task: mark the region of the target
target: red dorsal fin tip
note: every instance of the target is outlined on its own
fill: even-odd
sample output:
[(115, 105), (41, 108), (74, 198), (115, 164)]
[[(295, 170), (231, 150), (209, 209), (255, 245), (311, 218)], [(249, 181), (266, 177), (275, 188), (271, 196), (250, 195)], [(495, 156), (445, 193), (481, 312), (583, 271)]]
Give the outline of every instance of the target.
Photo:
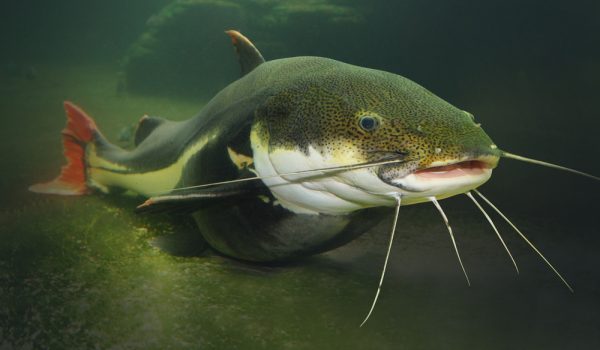
[(239, 32), (235, 30), (228, 30), (224, 32), (231, 38), (233, 46), (237, 46), (238, 42), (238, 38), (242, 37), (243, 39), (243, 35)]

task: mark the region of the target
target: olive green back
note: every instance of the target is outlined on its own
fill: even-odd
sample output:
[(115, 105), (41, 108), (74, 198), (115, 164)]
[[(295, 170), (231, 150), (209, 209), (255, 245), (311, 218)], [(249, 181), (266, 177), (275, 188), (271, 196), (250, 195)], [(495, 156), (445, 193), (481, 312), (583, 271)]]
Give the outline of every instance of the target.
[[(419, 159), (419, 167), (444, 159), (483, 155), (495, 153), (490, 147), (493, 143), (474, 121), (472, 115), (453, 106), (424, 88), (408, 79), (391, 73), (354, 66), (330, 59), (315, 57), (297, 57), (267, 62), (259, 66), (247, 78), (246, 86), (268, 86), (269, 96), (256, 112), (257, 129), (261, 138), (267, 138), (272, 149), (299, 149), (307, 153), (310, 146), (324, 154), (334, 155), (347, 154), (367, 160), (374, 160), (386, 153), (402, 153), (413, 159)], [(373, 116), (379, 122), (379, 127), (372, 131), (363, 130), (359, 124), (360, 118), (366, 115)]]

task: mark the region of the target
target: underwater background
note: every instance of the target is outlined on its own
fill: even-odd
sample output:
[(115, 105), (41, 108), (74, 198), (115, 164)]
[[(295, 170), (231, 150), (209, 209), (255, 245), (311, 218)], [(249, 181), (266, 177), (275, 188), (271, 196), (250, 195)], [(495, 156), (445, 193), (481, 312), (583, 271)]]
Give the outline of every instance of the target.
[(465, 196), (443, 200), (473, 286), (466, 286), (444, 225), (432, 204), (402, 207), (395, 242), (378, 305), (368, 323), (359, 328), (377, 289), (392, 216), (352, 243), (333, 251), (283, 266), (258, 266), (239, 263), (210, 252), (193, 226), (182, 217), (134, 215), (133, 209), (143, 199), (120, 196), (52, 197), (27, 192), (28, 185), (54, 177), (63, 163), (60, 134), (65, 122), (62, 101), (71, 100), (90, 112), (108, 139), (127, 147), (128, 131), (144, 113), (179, 120), (194, 116), (214, 94), (239, 76), (239, 66), (224, 30), (235, 28), (250, 38), (267, 60), (302, 55), (322, 56), (406, 76), (458, 107), (471, 112), (501, 149), (600, 175), (598, 92), (600, 88), (600, 1), (494, 1), (254, 0), (238, 1), (208, 0), (52, 1), (26, 0), (4, 4), (0, 17), (0, 161), (0, 349), (179, 348), (222, 349), (587, 349), (600, 348), (600, 189), (597, 182), (566, 173), (504, 159), (481, 190), (518, 225), (576, 289), (572, 294), (525, 243), (500, 220), (495, 220), (521, 268), (518, 276), (486, 220)]

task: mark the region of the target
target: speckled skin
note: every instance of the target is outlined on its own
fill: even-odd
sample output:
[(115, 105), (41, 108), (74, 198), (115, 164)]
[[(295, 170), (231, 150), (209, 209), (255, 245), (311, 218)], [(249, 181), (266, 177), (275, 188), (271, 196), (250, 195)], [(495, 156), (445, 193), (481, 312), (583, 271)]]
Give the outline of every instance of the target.
[[(125, 151), (98, 139), (96, 145), (98, 155), (117, 170), (104, 169), (105, 179), (120, 178), (123, 182), (134, 175), (141, 179), (132, 184), (139, 186), (149, 183), (143, 176), (151, 177), (188, 155), (173, 186), (184, 187), (234, 179), (242, 176), (241, 170), (230, 160), (228, 148), (252, 157), (254, 137), (267, 147), (269, 153), (281, 150), (293, 150), (300, 154), (314, 150), (337, 165), (348, 165), (400, 155), (407, 161), (399, 165), (387, 165), (368, 169), (378, 178), (388, 184), (394, 179), (439, 162), (490, 155), (494, 166), (498, 155), (489, 138), (474, 121), (471, 115), (454, 107), (414, 82), (395, 74), (359, 67), (320, 57), (295, 57), (264, 62), (218, 93), (195, 117), (183, 122), (162, 122), (141, 139), (134, 150)], [(355, 208), (339, 215), (312, 215), (291, 211), (277, 203), (276, 198), (265, 201), (261, 196), (247, 197), (208, 202), (195, 212), (194, 216), (202, 234), (212, 247), (226, 255), (245, 260), (266, 262), (291, 259), (326, 251), (347, 243), (374, 225), (388, 213), (387, 209), (373, 203)], [(358, 123), (365, 114), (378, 119), (379, 128), (366, 132)], [(386, 205), (393, 205), (395, 201), (386, 197)], [(263, 193), (269, 191), (263, 183)], [(157, 189), (147, 188), (148, 194)]]
[[(265, 62), (218, 93), (197, 116), (183, 122), (164, 122), (137, 145), (136, 150), (124, 152), (106, 144), (98, 144), (98, 155), (135, 172), (159, 169), (172, 163), (201, 136), (212, 133), (221, 134), (210, 144), (229, 143), (251, 122), (255, 131), (268, 142), (271, 149), (283, 148), (307, 150), (309, 145), (325, 154), (346, 158), (353, 163), (379, 159), (384, 155), (402, 153), (412, 160), (401, 167), (407, 171), (429, 166), (433, 162), (466, 156), (489, 155), (499, 156), (499, 151), (489, 147), (494, 143), (474, 121), (472, 115), (453, 106), (421, 86), (401, 76), (387, 72), (360, 67), (321, 57), (294, 57)], [(370, 133), (361, 129), (358, 122), (362, 115), (370, 115), (379, 119), (380, 127)], [(203, 170), (202, 181), (223, 181)], [(195, 179), (183, 177), (181, 186), (197, 184)], [(226, 153), (226, 149), (221, 147), (218, 151)], [(389, 166), (385, 169), (397, 168)]]
[[(499, 152), (489, 147), (494, 143), (475, 122), (472, 115), (453, 106), (424, 88), (408, 79), (391, 73), (359, 67), (327, 59), (312, 57), (287, 58), (284, 62), (268, 62), (257, 69), (270, 69), (269, 63), (289, 67), (283, 76), (288, 78), (287, 85), (268, 98), (256, 112), (255, 127), (261, 138), (268, 138), (270, 148), (301, 149), (306, 152), (309, 146), (326, 155), (352, 161), (348, 164), (379, 160), (386, 156), (402, 154), (408, 160), (405, 164), (381, 167), (379, 175), (383, 178), (397, 176), (445, 160), (489, 155), (498, 156)], [(379, 127), (372, 131), (364, 131), (359, 124), (360, 118), (366, 115), (374, 117), (379, 121)], [(294, 74), (295, 70), (302, 74)]]

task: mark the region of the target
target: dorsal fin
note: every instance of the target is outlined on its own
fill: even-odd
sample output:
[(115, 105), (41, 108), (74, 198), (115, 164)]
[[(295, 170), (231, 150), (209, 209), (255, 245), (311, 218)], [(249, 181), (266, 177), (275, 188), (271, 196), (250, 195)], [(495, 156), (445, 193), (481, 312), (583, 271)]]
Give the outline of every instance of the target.
[(157, 117), (152, 117), (145, 115), (139, 120), (138, 125), (135, 132), (134, 141), (134, 145), (137, 146), (153, 132), (157, 127), (163, 124), (167, 120)]
[(242, 76), (243, 76), (250, 72), (259, 65), (266, 61), (258, 50), (252, 43), (252, 42), (239, 32), (235, 30), (229, 30), (225, 32), (231, 39), (240, 63)]

